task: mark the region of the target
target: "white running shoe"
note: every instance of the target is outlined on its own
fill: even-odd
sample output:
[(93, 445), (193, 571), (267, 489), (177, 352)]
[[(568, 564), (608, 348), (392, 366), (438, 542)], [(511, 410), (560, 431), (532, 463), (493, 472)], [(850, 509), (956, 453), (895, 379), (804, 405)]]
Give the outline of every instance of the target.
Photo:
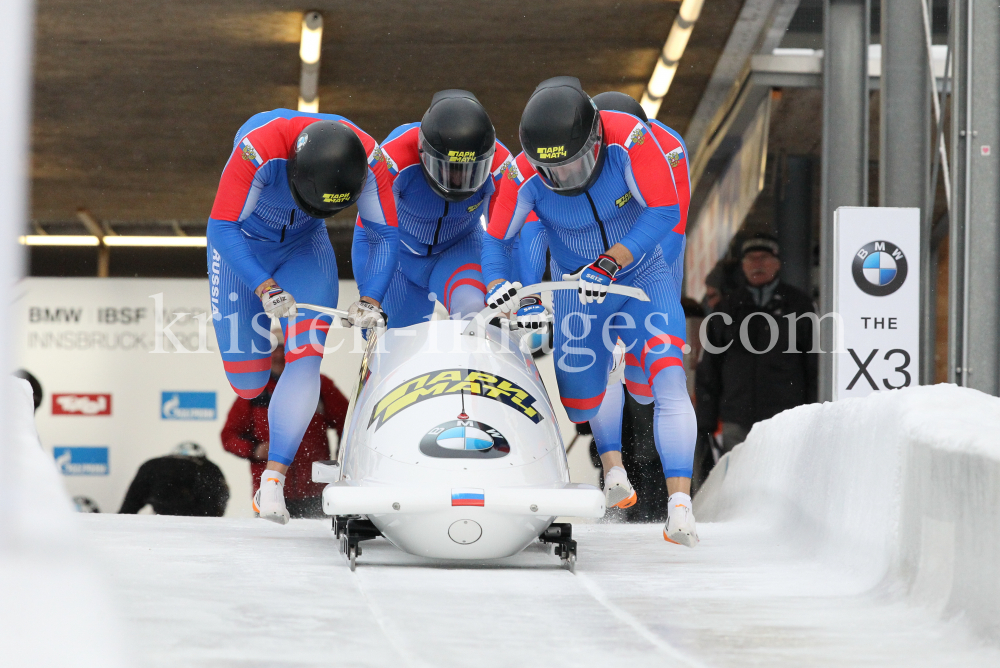
[(253, 500), (253, 508), (260, 518), (266, 519), (283, 525), (288, 523), (290, 517), (284, 501), (282, 484), (277, 477), (264, 477), (258, 490), (255, 494)]
[(664, 539), (669, 542), (690, 547), (697, 545), (699, 541), (695, 518), (693, 514), (690, 495), (678, 492), (670, 496), (668, 500), (668, 518), (663, 533)]
[(616, 382), (621, 383), (623, 379), (626, 365), (625, 360), (626, 349), (624, 344), (619, 338), (612, 352), (612, 367), (609, 373), (608, 386)]
[(628, 479), (626, 472), (623, 467), (615, 466), (605, 475), (604, 490), (606, 497), (606, 507), (610, 508), (614, 507), (624, 509), (633, 506), (637, 501), (637, 495)]

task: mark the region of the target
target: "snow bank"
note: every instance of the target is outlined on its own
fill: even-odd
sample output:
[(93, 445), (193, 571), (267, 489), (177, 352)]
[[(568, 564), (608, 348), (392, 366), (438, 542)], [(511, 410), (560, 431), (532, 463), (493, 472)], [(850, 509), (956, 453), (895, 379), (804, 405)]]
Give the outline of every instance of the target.
[(962, 617), (980, 636), (996, 643), (1000, 637), (1000, 399), (954, 385), (941, 385), (874, 394), (865, 398), (799, 407), (754, 426), (746, 442), (721, 460), (696, 498), (696, 514), (702, 522), (739, 520), (763, 523), (762, 530), (779, 542), (799, 542), (812, 556), (852, 572), (861, 588), (878, 588), (934, 609), (944, 618)]
[(3, 524), (0, 529), (0, 645), (3, 649), (4, 666), (90, 666), (107, 668), (125, 665), (117, 622), (101, 579), (95, 572), (89, 553), (84, 549), (73, 509), (51, 457), (42, 449), (34, 425), (31, 387), (25, 380), (10, 378), (5, 394), (8, 400), (4, 413), (3, 439), (5, 476)]

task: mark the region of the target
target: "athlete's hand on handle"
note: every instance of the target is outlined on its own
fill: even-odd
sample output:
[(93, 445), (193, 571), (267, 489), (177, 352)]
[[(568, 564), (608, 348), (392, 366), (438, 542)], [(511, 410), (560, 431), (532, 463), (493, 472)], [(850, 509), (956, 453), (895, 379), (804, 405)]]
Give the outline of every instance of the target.
[(348, 310), (348, 324), (364, 329), (368, 329), (374, 327), (385, 327), (387, 322), (387, 315), (381, 308), (379, 304), (366, 298), (362, 298), (352, 304)]
[(617, 273), (621, 269), (621, 265), (610, 255), (602, 254), (594, 262), (579, 269), (575, 274), (579, 281), (578, 291), (581, 304), (585, 305), (594, 302), (600, 304), (605, 300), (607, 289), (614, 281)]
[(543, 304), (541, 298), (537, 295), (532, 295), (524, 297), (520, 300), (518, 309), (514, 321), (515, 326), (522, 329), (533, 330), (543, 329), (551, 320), (551, 315)]
[(488, 290), (485, 301), (488, 307), (492, 309), (496, 309), (501, 308), (510, 303), (517, 290), (522, 287), (521, 283), (501, 280), (494, 283), (492, 287)]
[(283, 318), (297, 316), (298, 314), (294, 297), (289, 293), (284, 291), (276, 284), (272, 281), (270, 285), (266, 284), (263, 290), (259, 293), (265, 313), (272, 318)]

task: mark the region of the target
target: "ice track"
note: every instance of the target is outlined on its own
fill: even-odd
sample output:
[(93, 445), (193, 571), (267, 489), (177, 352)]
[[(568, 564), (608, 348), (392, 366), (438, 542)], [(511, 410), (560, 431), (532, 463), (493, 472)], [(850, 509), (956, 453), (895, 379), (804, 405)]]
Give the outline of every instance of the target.
[(538, 546), (498, 563), (436, 562), (406, 555), (380, 539), (365, 543), (357, 572), (351, 573), (326, 520), (296, 521), (284, 527), (258, 520), (74, 514), (57, 473), (34, 430), (30, 385), (10, 378), (8, 513), (0, 529), (0, 666), (83, 667), (530, 666), (759, 666), (1000, 667), (1000, 399), (951, 386), (916, 388), (794, 409), (756, 426), (744, 444), (722, 459), (695, 500), (702, 541), (693, 551), (663, 542), (659, 525), (575, 524), (580, 556), (575, 577)]
[(578, 525), (573, 529), (581, 550), (576, 577), (559, 567), (558, 559), (538, 548), (493, 564), (459, 564), (428, 561), (402, 553), (381, 539), (366, 544), (356, 572), (351, 574), (326, 521), (295, 521), (284, 527), (251, 520), (95, 515), (82, 517), (84, 531), (116, 599), (136, 665), (149, 666), (675, 666), (1000, 666), (1000, 651), (983, 646), (959, 624), (941, 622), (927, 610), (902, 603), (819, 563), (749, 522), (702, 524), (702, 544), (692, 551), (663, 543), (658, 525)]

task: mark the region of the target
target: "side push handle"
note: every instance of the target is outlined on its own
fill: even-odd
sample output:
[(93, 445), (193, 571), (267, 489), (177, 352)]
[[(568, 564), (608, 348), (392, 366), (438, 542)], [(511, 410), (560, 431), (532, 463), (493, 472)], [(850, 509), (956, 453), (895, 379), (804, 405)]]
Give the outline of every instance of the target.
[[(570, 290), (577, 291), (579, 287), (579, 282), (575, 280), (565, 280), (561, 281), (539, 283), (523, 287), (517, 290), (510, 301), (517, 302), (521, 297), (534, 294), (559, 290)], [(472, 320), (463, 334), (471, 336), (485, 336), (485, 327), (497, 314), (510, 309), (502, 307), (495, 309), (488, 307), (478, 313)], [(607, 294), (617, 294), (644, 301), (650, 301), (649, 297), (641, 288), (612, 284), (608, 286)], [(570, 275), (564, 275), (563, 279), (568, 279)]]
[[(343, 310), (305, 303), (298, 303), (297, 306), (302, 308), (316, 311), (320, 313), (341, 318), (341, 324), (346, 327), (352, 327), (348, 320), (348, 312)], [(383, 332), (385, 329), (384, 325), (376, 326), (375, 331)]]
[(339, 309), (321, 306), (305, 303), (298, 303), (297, 306), (302, 308), (316, 311), (328, 315), (341, 318), (346, 321), (348, 314), (347, 312)]

